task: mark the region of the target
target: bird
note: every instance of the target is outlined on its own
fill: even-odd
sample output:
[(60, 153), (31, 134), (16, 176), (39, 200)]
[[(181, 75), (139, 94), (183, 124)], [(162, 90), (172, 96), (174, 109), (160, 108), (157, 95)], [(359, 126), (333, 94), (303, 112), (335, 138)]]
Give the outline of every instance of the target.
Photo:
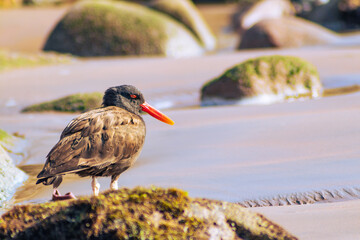
[(71, 120), (62, 132), (59, 140), (46, 156), (46, 161), (42, 170), (37, 176), (38, 179), (36, 184), (53, 185), (53, 191), (52, 200), (63, 200), (76, 198), (73, 193), (68, 193), (62, 196), (57, 189), (63, 180), (63, 175), (73, 173), (83, 177), (92, 177), (91, 183), (93, 195), (98, 196), (100, 189), (100, 185), (97, 180), (98, 177), (111, 177), (110, 189), (114, 190), (118, 189), (118, 179), (121, 173), (131, 167), (139, 156), (144, 143), (146, 132), (145, 123), (140, 113), (146, 112), (155, 118), (167, 124), (173, 125), (174, 121), (150, 105), (146, 102), (142, 93), (135, 87), (131, 85), (122, 85), (108, 88), (104, 93), (102, 107), (88, 111)]

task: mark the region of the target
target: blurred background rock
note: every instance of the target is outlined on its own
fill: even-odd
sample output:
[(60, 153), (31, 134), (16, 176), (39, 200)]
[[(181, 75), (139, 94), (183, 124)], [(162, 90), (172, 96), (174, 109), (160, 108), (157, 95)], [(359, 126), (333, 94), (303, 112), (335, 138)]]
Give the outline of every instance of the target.
[[(165, 15), (141, 5), (123, 1), (84, 1), (78, 3), (71, 8), (59, 22), (49, 36), (44, 47), (44, 51), (54, 51), (64, 53), (68, 53), (79, 56), (104, 56), (127, 55), (159, 55), (175, 57), (193, 56), (202, 54), (208, 48), (212, 48), (205, 39), (209, 39), (209, 36), (203, 38), (204, 33), (195, 31), (201, 28), (193, 28), (193, 32), (190, 31), (190, 27), (185, 25), (181, 21), (177, 21), (168, 14)], [(180, 19), (189, 19), (181, 13), (190, 11), (191, 5), (189, 8), (183, 7), (181, 12), (176, 15), (185, 17)], [(169, 4), (162, 4), (163, 13), (167, 11)], [(194, 13), (198, 17), (196, 22), (202, 22), (201, 17)], [(204, 22), (201, 29), (207, 28)], [(216, 41), (211, 36), (209, 32), (210, 40)], [(177, 8), (178, 4), (171, 2)], [(188, 24), (193, 21), (187, 21)]]
[[(55, 48), (48, 39), (44, 50), (64, 52), (82, 56), (107, 56), (109, 51), (113, 55), (158, 55), (178, 57), (183, 56), (192, 56), (217, 51), (232, 51), (237, 49), (275, 47), (279, 48), (298, 47), (313, 45), (333, 45), (342, 44), (359, 45), (360, 37), (357, 31), (360, 27), (360, 0), (224, 0), (220, 1), (210, 0), (176, 0), (171, 1), (157, 0), (129, 0), (125, 1), (115, 0), (108, 3), (114, 6), (122, 5), (129, 2), (141, 5), (142, 9), (146, 8), (156, 15), (177, 23), (177, 27), (183, 28), (183, 34), (178, 34), (166, 43), (158, 43), (157, 49), (141, 50), (135, 46), (131, 51), (117, 51), (112, 39), (106, 38), (100, 33), (95, 32), (86, 37), (77, 36), (80, 32), (73, 31), (70, 40), (76, 35), (83, 53), (73, 51), (79, 47), (69, 47), (69, 39), (63, 35)], [(0, 0), (0, 8), (18, 8), (22, 6), (61, 6), (62, 11), (66, 8), (65, 13), (73, 11), (71, 6), (81, 1), (73, 0)], [(135, 38), (126, 40), (116, 32), (122, 32), (113, 28), (105, 31), (117, 39), (134, 46)], [(180, 36), (184, 36), (184, 31), (188, 33), (187, 39), (193, 39), (191, 44), (185, 44), (181, 47), (171, 47), (178, 50), (166, 50), (167, 45), (177, 45), (183, 41)], [(154, 39), (145, 39), (145, 35), (138, 38), (140, 45), (148, 45), (154, 43)], [(85, 40), (98, 43), (90, 49), (82, 49), (90, 44), (84, 44)], [(169, 31), (162, 28), (148, 26), (155, 31)], [(119, 15), (114, 22), (120, 23), (124, 21)], [(132, 25), (134, 30), (139, 32), (138, 26)], [(105, 16), (95, 22), (104, 22)], [(269, 45), (269, 40), (263, 41), (264, 38), (273, 39)], [(63, 19), (59, 19), (58, 24), (62, 25)], [(89, 36), (97, 36), (98, 40), (95, 40)], [(104, 12), (99, 15), (104, 16), (109, 13)], [(89, 25), (85, 29), (95, 27)], [(2, 45), (0, 40), (0, 47), (7, 47)], [(96, 48), (97, 52), (90, 52)], [(58, 23), (49, 23), (50, 26)], [(93, 16), (88, 16), (88, 20)], [(56, 34), (52, 32), (50, 36)]]

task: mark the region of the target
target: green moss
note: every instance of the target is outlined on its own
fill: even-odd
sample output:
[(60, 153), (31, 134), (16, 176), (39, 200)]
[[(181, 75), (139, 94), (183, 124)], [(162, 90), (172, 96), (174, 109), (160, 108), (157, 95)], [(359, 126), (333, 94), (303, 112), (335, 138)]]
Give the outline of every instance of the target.
[(102, 98), (103, 94), (99, 92), (95, 92), (93, 93), (86, 93), (76, 94), (68, 96), (55, 100), (29, 106), (23, 109), (22, 112), (40, 112), (48, 111), (71, 112), (83, 112), (100, 107), (102, 103)]
[[(203, 199), (190, 199), (186, 192), (176, 189), (146, 188), (138, 187), (134, 189), (123, 189), (116, 191), (109, 191), (101, 194), (97, 197), (82, 197), (77, 200), (45, 203), (33, 205), (16, 206), (0, 218), (0, 239), (58, 239), (61, 235), (61, 239), (209, 239), (209, 230), (218, 227), (231, 233), (226, 239), (239, 239), (243, 236), (247, 236), (247, 239), (297, 239), (278, 226), (261, 215), (246, 210), (238, 205)], [(232, 233), (233, 237), (229, 238)], [(262, 229), (258, 229), (260, 225)]]
[(67, 63), (71, 62), (71, 58), (67, 56), (63, 55), (55, 54), (24, 54), (16, 53), (0, 50), (0, 71), (19, 68), (39, 66), (53, 64), (60, 64)]

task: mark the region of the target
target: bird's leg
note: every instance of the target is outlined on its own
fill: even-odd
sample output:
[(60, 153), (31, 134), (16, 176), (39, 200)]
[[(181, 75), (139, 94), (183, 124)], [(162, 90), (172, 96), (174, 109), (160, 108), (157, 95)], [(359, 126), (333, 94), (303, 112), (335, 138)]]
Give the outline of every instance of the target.
[(118, 179), (120, 175), (113, 175), (111, 178), (110, 189), (113, 190), (117, 190), (118, 188)]
[(98, 196), (100, 188), (100, 185), (97, 180), (96, 177), (92, 177), (92, 188), (94, 196)]

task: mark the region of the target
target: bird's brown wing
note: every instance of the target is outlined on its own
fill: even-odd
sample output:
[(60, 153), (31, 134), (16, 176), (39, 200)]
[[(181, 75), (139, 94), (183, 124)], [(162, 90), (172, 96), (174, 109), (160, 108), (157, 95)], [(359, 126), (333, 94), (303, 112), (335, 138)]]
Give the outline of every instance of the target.
[(141, 117), (117, 107), (106, 107), (87, 112), (72, 120), (63, 131), (59, 141), (52, 149), (47, 156), (47, 159), (43, 169), (39, 174), (37, 178), (46, 178), (60, 174), (76, 172), (93, 167), (105, 167), (115, 163), (125, 162), (139, 151), (140, 151), (144, 142), (145, 134), (145, 125)]

